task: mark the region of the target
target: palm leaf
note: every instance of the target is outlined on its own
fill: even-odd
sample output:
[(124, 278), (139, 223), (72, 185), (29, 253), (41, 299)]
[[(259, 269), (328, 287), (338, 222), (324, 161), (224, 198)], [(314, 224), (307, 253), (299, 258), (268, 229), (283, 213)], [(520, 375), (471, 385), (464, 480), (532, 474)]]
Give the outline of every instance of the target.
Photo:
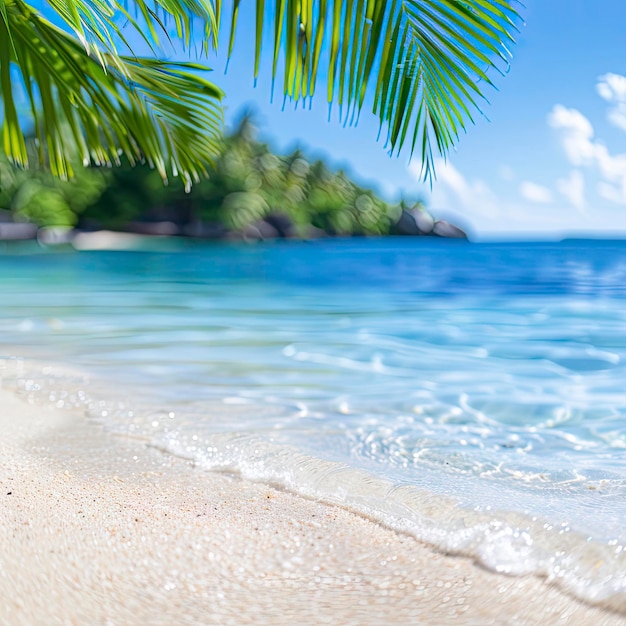
[[(4, 108), (3, 148), (9, 158), (20, 166), (28, 166), (24, 135), (27, 128), (38, 140), (40, 160), (47, 159), (53, 174), (66, 178), (72, 175), (72, 162), (77, 157), (87, 164), (108, 165), (119, 163), (122, 153), (131, 163), (147, 160), (166, 180), (168, 173), (180, 175), (188, 186), (206, 172), (205, 165), (218, 152), (222, 118), (220, 102), (223, 93), (211, 83), (196, 74), (205, 67), (191, 63), (170, 63), (153, 59), (120, 56), (102, 51), (95, 55), (70, 35), (38, 16), (33, 9), (19, 0), (13, 0), (0, 13), (0, 100)], [(30, 108), (30, 115), (18, 115), (16, 87), (20, 88)]]
[(216, 48), (219, 26), (220, 0), (141, 0), (133, 0), (129, 3), (125, 0), (48, 0), (49, 5), (76, 35), (89, 52), (97, 56), (102, 48), (111, 53), (116, 52), (120, 42), (129, 48), (127, 41), (122, 35), (119, 26), (120, 18), (124, 19), (151, 47), (160, 45), (160, 39), (164, 36), (169, 39), (168, 26), (173, 23), (175, 27), (175, 36), (188, 47), (195, 30), (201, 26), (205, 52), (212, 46)]
[[(444, 156), (456, 142), (484, 101), (484, 87), (493, 85), (490, 73), (507, 69), (510, 45), (518, 17), (513, 0), (257, 0), (255, 60), (255, 81), (259, 72), (262, 41), (271, 34), (273, 50), (272, 82), (282, 75), (278, 60), (283, 58), (282, 85), (284, 96), (297, 101), (312, 96), (315, 91), (321, 55), (328, 68), (328, 102), (338, 106), (341, 120), (346, 124), (356, 121), (369, 93), (390, 152), (399, 152), (403, 145), (409, 144), (410, 152), (419, 151), (425, 179), (433, 176), (434, 149)], [(237, 14), (233, 12), (231, 37), (237, 21)], [(271, 26), (266, 34), (264, 26)]]

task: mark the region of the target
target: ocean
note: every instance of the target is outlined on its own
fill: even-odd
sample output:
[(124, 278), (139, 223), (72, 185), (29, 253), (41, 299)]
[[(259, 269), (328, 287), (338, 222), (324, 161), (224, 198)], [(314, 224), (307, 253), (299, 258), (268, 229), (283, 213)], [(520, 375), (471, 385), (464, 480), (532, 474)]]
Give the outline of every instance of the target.
[[(8, 247), (0, 254), (0, 371), (3, 385), (13, 386), (27, 401), (83, 410), (87, 418), (120, 435), (193, 461), (199, 470), (226, 472), (346, 508), (447, 552), (471, 557), (489, 569), (511, 575), (535, 574), (547, 578), (581, 599), (626, 611), (626, 242), (572, 240), (559, 243), (473, 243), (422, 238), (389, 238), (238, 244), (159, 240), (133, 251), (45, 251)], [(82, 374), (51, 374), (40, 362), (63, 364)]]

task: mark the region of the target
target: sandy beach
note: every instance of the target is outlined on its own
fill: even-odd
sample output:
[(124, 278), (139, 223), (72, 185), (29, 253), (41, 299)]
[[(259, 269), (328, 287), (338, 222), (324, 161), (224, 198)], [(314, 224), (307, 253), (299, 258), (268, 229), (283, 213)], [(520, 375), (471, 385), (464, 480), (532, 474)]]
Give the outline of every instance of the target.
[(624, 617), (581, 603), (536, 577), (513, 578), (493, 574), (464, 559), (439, 554), (409, 537), (401, 536), (347, 511), (223, 475), (199, 470), (187, 463), (146, 447), (145, 443), (110, 435), (78, 413), (31, 405), (7, 389), (0, 391), (0, 498), (0, 625), (18, 625), (245, 624), (626, 624)]

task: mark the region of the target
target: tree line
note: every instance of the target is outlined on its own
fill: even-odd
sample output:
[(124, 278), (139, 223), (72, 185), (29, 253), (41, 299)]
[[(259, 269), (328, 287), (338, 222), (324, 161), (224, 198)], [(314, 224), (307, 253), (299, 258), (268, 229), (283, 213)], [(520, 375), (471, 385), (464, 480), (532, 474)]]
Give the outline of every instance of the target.
[(76, 167), (74, 179), (64, 182), (51, 175), (46, 168), (22, 169), (11, 165), (6, 158), (0, 157), (0, 207), (6, 219), (31, 222), (40, 227), (61, 226), (94, 229), (128, 230), (156, 234), (178, 234), (211, 237), (300, 237), (366, 235), (383, 235), (393, 233), (404, 209), (424, 209), (419, 199), (394, 203), (387, 202), (373, 190), (355, 182), (345, 171), (332, 169), (322, 159), (312, 160), (299, 148), (287, 155), (278, 155), (265, 143), (257, 139), (255, 125), (251, 115), (245, 114), (232, 133), (224, 136), (221, 148), (209, 168), (208, 177), (201, 180), (188, 192), (181, 180), (174, 179), (165, 187), (158, 173), (147, 165), (131, 165), (127, 162), (119, 167)]

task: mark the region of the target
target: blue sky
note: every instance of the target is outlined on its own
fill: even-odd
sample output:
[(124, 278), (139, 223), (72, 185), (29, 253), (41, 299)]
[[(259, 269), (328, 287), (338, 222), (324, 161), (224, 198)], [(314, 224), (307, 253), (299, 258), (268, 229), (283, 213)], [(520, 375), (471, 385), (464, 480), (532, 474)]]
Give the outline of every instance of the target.
[(365, 114), (357, 127), (344, 128), (334, 116), (330, 123), (323, 85), (310, 111), (288, 105), (284, 111), (281, 98), (270, 103), (270, 84), (267, 74), (262, 75), (257, 87), (253, 87), (250, 32), (244, 23), (240, 29), (235, 54), (225, 75), (223, 57), (211, 61), (215, 69), (211, 78), (226, 90), (227, 121), (232, 121), (245, 104), (252, 104), (258, 112), (263, 134), (277, 149), (286, 150), (298, 143), (348, 169), (359, 179), (372, 183), (388, 198), (424, 196), (435, 216), (449, 217), (466, 226), (476, 239), (511, 238), (556, 238), (585, 235), (626, 236), (626, 3), (621, 0), (527, 0), (521, 10), (525, 23), (517, 38), (510, 73), (495, 80), (499, 89), (488, 94), (490, 105), (484, 110), (489, 120), (478, 118), (445, 164), (440, 162), (432, 191), (418, 181), (419, 162), (408, 163), (408, 153), (391, 159), (377, 140), (377, 120)]

